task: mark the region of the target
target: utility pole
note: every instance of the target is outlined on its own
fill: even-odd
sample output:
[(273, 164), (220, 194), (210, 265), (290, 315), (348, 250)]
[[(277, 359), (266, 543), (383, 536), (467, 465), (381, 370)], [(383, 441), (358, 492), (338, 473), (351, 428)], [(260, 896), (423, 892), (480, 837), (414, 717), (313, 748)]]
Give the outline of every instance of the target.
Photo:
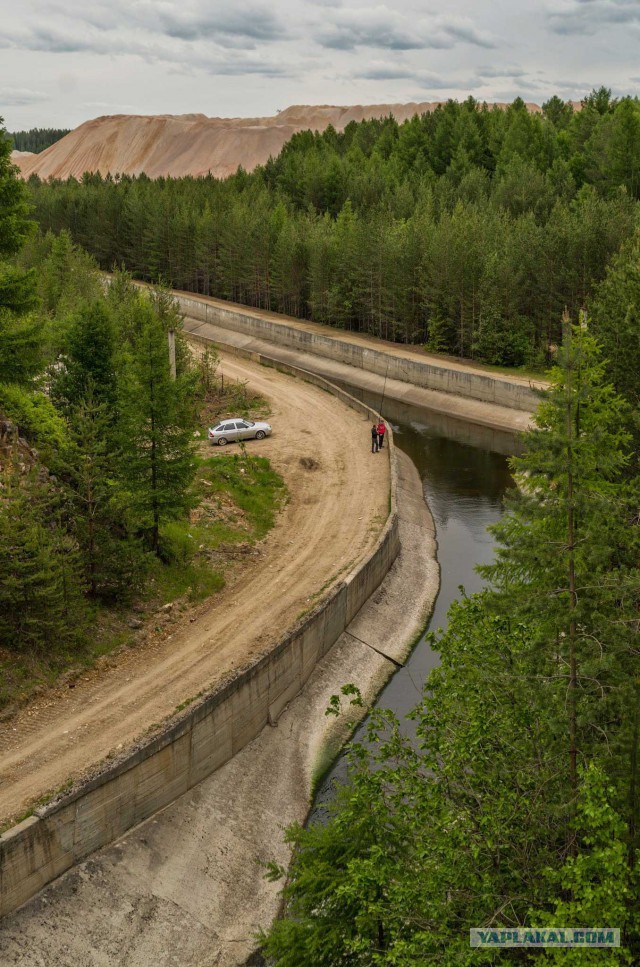
[(387, 356), (386, 370), (384, 379), (379, 411), (382, 417), (382, 412), (384, 400), (386, 389), (386, 383), (388, 375), (389, 365), (390, 360)]

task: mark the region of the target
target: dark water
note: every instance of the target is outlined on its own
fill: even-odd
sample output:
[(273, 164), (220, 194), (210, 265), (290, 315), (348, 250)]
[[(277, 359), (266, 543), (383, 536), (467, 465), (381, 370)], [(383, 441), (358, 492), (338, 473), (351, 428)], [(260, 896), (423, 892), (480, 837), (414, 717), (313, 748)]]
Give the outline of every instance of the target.
[[(447, 611), (462, 585), (469, 594), (479, 590), (483, 583), (475, 571), (475, 565), (492, 561), (493, 541), (486, 528), (501, 517), (504, 492), (512, 484), (505, 454), (515, 452), (517, 440), (506, 434), (494, 435), (489, 431), (421, 410), (385, 401), (384, 416), (393, 427), (395, 443), (412, 459), (422, 479), (424, 494), (435, 521), (441, 584), (429, 630), (445, 627)], [(393, 709), (401, 719), (418, 703), (429, 671), (438, 663), (438, 657), (422, 637), (403, 669), (398, 670), (380, 694), (376, 703), (378, 707)], [(345, 774), (345, 762), (340, 757), (317, 792), (316, 807), (332, 797), (332, 788)], [(381, 401), (368, 397), (365, 401), (377, 408)], [(411, 733), (411, 723), (405, 720), (406, 732)]]

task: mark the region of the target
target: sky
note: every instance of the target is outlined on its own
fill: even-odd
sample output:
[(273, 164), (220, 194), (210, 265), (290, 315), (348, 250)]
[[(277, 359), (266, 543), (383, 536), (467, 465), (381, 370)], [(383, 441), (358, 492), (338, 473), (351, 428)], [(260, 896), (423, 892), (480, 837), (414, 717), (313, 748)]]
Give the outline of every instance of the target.
[(0, 0), (0, 115), (9, 131), (38, 127), (76, 127), (85, 120), (107, 114), (203, 113), (209, 116), (269, 116), (292, 104), (369, 104), (462, 99), (471, 94), (478, 100), (509, 101), (517, 96), (541, 104), (552, 95), (578, 100), (602, 84), (618, 95), (640, 93), (640, 0), (452, 0), (439, 4), (409, 0), (366, 5), (360, 0), (180, 0)]

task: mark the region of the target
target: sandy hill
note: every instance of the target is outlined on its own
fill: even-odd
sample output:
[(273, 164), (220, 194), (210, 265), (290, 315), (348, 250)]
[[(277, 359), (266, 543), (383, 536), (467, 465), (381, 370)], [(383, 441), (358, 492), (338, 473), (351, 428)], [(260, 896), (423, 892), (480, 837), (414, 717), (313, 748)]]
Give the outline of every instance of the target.
[[(210, 118), (201, 114), (143, 116), (139, 115), (104, 116), (86, 122), (40, 154), (13, 152), (13, 159), (25, 178), (34, 173), (45, 179), (79, 177), (85, 172), (118, 173), (135, 175), (144, 172), (151, 178), (163, 176), (200, 176), (210, 173), (220, 178), (234, 173), (240, 164), (248, 171), (277, 155), (286, 141), (296, 132), (309, 129), (321, 131), (331, 124), (340, 131), (350, 122), (392, 114), (400, 123), (413, 115), (433, 111), (438, 102), (417, 103), (358, 106), (292, 106), (272, 117), (254, 118)], [(540, 111), (539, 106), (531, 104), (529, 110)]]
[(38, 156), (36, 153), (25, 151), (14, 150), (11, 155), (13, 163), (21, 166), (27, 163), (30, 159), (34, 159)]

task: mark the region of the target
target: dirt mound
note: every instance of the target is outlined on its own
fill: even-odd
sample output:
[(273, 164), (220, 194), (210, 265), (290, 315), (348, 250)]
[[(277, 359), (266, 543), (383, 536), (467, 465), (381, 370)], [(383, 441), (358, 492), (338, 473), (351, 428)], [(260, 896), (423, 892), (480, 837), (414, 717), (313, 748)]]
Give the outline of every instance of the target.
[[(413, 102), (406, 104), (389, 104), (345, 106), (320, 105), (316, 106), (293, 105), (273, 117), (253, 118), (210, 118), (200, 114), (170, 115), (117, 115), (100, 117), (86, 122), (41, 153), (14, 152), (12, 156), (24, 178), (34, 173), (44, 179), (80, 177), (86, 172), (137, 175), (144, 172), (151, 178), (166, 176), (201, 176), (210, 173), (217, 177), (225, 177), (235, 172), (239, 165), (249, 171), (277, 154), (294, 133), (309, 129), (322, 131), (331, 124), (338, 130), (343, 130), (349, 122), (393, 115), (400, 123), (414, 115), (434, 111), (439, 102)], [(528, 109), (538, 112), (540, 108), (532, 103)]]
[(13, 150), (11, 154), (11, 159), (14, 164), (21, 168), (32, 160), (37, 158), (37, 154), (32, 152), (25, 151)]

